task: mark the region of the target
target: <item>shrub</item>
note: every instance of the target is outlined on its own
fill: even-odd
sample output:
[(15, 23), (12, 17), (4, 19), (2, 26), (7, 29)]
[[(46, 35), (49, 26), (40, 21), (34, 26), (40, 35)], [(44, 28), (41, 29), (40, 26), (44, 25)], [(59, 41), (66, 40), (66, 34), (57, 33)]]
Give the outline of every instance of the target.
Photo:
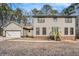
[(54, 27), (52, 31), (50, 33), (50, 39), (53, 40), (60, 41), (60, 34), (58, 28), (59, 27)]

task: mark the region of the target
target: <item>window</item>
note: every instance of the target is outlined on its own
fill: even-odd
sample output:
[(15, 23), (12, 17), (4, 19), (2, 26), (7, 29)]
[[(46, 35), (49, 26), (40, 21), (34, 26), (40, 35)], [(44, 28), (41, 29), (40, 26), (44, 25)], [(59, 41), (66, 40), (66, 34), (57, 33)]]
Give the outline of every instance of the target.
[(53, 21), (56, 22), (57, 22), (57, 18), (53, 18)]
[(36, 35), (40, 35), (40, 28), (36, 28)]
[(45, 18), (42, 18), (42, 23), (45, 23)]
[(52, 32), (54, 33), (58, 33), (59, 31), (59, 27), (52, 27)]
[(65, 18), (65, 23), (72, 23), (72, 18)]
[(45, 18), (38, 18), (37, 22), (40, 23), (45, 23)]
[(68, 28), (64, 28), (64, 34), (67, 35), (68, 35)]
[(71, 27), (70, 30), (70, 35), (73, 35), (74, 33), (74, 28)]
[(44, 28), (46, 27), (42, 28), (42, 34), (45, 35), (46, 35), (46, 28)]

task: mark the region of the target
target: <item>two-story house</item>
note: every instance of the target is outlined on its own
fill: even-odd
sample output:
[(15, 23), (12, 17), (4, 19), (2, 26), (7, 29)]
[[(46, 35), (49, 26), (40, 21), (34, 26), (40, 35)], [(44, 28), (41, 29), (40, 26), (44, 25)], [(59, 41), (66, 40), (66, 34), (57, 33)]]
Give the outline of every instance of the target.
[(75, 23), (76, 19), (76, 16), (49, 16), (45, 15), (43, 16), (33, 16), (33, 36), (39, 38), (45, 38), (46, 36), (46, 38), (50, 36), (50, 32), (55, 28), (58, 28), (58, 30), (61, 34), (62, 39), (75, 39), (75, 27), (76, 21)]
[(48, 38), (49, 37), (51, 32), (54, 30), (54, 31), (58, 31), (60, 33), (61, 37), (61, 39), (75, 39), (76, 29), (75, 31), (76, 27), (76, 16), (63, 16), (59, 15), (61, 16), (57, 15), (53, 15), (49, 16), (48, 15), (45, 15), (41, 16), (32, 16), (32, 26), (23, 26), (22, 24), (22, 26), (19, 24), (15, 22), (10, 22), (7, 24), (3, 26), (3, 36), (8, 37), (13, 37), (11, 38), (15, 37), (19, 37), (17, 38), (24, 37), (31, 36), (39, 38)]

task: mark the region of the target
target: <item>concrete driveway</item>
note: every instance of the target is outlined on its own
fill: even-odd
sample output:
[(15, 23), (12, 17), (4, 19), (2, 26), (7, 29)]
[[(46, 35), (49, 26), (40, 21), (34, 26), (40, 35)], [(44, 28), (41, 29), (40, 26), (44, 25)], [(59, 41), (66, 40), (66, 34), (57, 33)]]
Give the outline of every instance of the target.
[(0, 37), (0, 40), (3, 40), (1, 41), (0, 42), (0, 55), (3, 56), (54, 56), (52, 55), (57, 56), (79, 56), (79, 40), (74, 41), (72, 40), (57, 41), (49, 40), (39, 40), (41, 39), (37, 40), (39, 39), (29, 38), (19, 38), (13, 39), (4, 37)]
[(12, 38), (8, 38), (6, 37), (0, 36), (0, 41), (2, 41), (7, 40)]
[(79, 56), (79, 42), (74, 41), (74, 42), (69, 41), (71, 42), (65, 41), (58, 41), (44, 42), (40, 41), (42, 42), (36, 42), (32, 41), (28, 42), (30, 41), (28, 40), (19, 41), (21, 40), (19, 39), (18, 38), (16, 42), (16, 38), (15, 40), (8, 40), (0, 41), (0, 56)]

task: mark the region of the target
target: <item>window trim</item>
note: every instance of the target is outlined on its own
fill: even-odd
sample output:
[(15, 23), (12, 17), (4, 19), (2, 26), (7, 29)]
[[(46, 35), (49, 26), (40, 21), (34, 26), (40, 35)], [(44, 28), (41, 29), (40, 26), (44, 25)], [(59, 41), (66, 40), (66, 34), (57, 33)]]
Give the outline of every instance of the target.
[(55, 22), (57, 22), (58, 18), (57, 20), (57, 17), (54, 17), (53, 20)]
[(38, 18), (37, 21), (37, 23), (45, 23), (45, 18)]
[[(46, 35), (46, 27), (43, 27), (42, 30), (42, 35)], [(45, 28), (45, 32), (44, 30)]]
[[(36, 27), (36, 35), (40, 35), (40, 28), (38, 27)], [(37, 29), (38, 29), (38, 30), (37, 31)]]
[(72, 23), (72, 18), (65, 18), (65, 23)]
[[(64, 28), (64, 35), (68, 35), (68, 27), (66, 27)], [(67, 29), (67, 30), (66, 29)], [(67, 31), (67, 32), (66, 32)]]
[[(74, 35), (74, 29), (73, 27), (70, 27), (70, 35)], [(72, 28), (73, 30), (71, 30)], [(72, 32), (71, 33), (71, 31), (72, 31)]]

